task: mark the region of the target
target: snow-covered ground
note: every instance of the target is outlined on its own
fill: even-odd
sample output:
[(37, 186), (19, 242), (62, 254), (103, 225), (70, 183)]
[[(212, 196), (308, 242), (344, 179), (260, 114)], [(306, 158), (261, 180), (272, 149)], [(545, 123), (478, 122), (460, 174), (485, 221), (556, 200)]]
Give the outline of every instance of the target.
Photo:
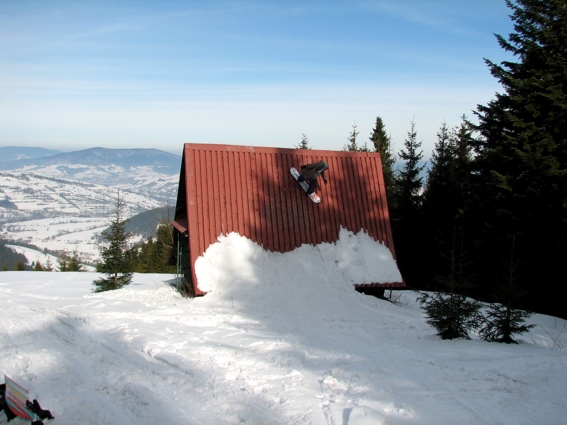
[[(97, 294), (92, 294), (93, 273), (0, 272), (0, 371), (30, 390), (30, 395), (56, 416), (52, 424), (345, 424), (564, 424), (567, 417), (567, 321), (536, 314), (528, 322), (538, 325), (515, 346), (474, 340), (442, 341), (426, 323), (413, 293), (404, 293), (400, 306), (355, 292), (339, 261), (334, 269), (318, 270), (311, 265), (330, 255), (327, 247), (302, 246), (298, 252), (284, 254), (264, 253), (251, 242), (236, 238), (223, 238), (206, 253), (200, 273), (205, 273), (212, 292), (201, 298), (184, 299), (173, 289), (173, 275), (135, 274), (131, 285), (120, 290)], [(353, 245), (336, 246), (348, 260)]]
[[(49, 251), (73, 253), (76, 249), (82, 261), (93, 264), (100, 258), (98, 246), (99, 234), (110, 225), (108, 220), (113, 216), (117, 193), (116, 189), (100, 185), (76, 181), (64, 180), (24, 173), (0, 172), (0, 238), (5, 240), (30, 244)], [(161, 205), (159, 201), (133, 192), (121, 191), (120, 195), (126, 204), (123, 213), (126, 218), (138, 213)], [(130, 239), (130, 243), (138, 242), (141, 238), (137, 236)], [(37, 255), (32, 253), (32, 259), (28, 258), (30, 265)], [(151, 181), (154, 183), (159, 182), (159, 178)]]
[[(118, 189), (99, 184), (87, 183), (75, 180), (64, 180), (28, 173), (0, 171), (0, 224), (44, 218), (77, 217), (108, 217), (113, 211), (118, 194)], [(122, 189), (119, 196), (124, 199), (125, 207), (124, 215), (128, 217), (140, 212), (159, 207), (163, 203), (152, 197)]]
[[(84, 182), (116, 188), (159, 200), (160, 203), (165, 201), (172, 202), (176, 197), (179, 180), (179, 168), (172, 175), (160, 173), (160, 167), (150, 166), (135, 166), (126, 168), (113, 164), (105, 166), (93, 166), (85, 164), (71, 164), (67, 165), (55, 164), (54, 165), (42, 166), (33, 165), (3, 173), (19, 173), (23, 175), (36, 176), (55, 180), (61, 179)], [(181, 157), (179, 157), (179, 167), (181, 164)], [(3, 172), (0, 173), (1, 180)]]
[[(109, 219), (102, 217), (59, 217), (55, 218), (21, 221), (0, 225), (0, 238), (10, 241), (21, 242), (34, 245), (41, 249), (46, 249), (53, 252), (66, 252), (69, 256), (76, 250), (84, 263), (94, 264), (100, 259), (99, 240), (101, 232), (109, 227)], [(10, 245), (13, 250), (25, 255), (30, 265), (39, 256), (46, 256), (41, 251)], [(128, 240), (131, 245), (140, 241), (142, 237), (138, 235), (134, 235)], [(57, 262), (57, 257), (51, 256), (52, 265)], [(43, 265), (46, 258), (40, 259)]]
[[(15, 252), (24, 255), (26, 258), (28, 266), (34, 267), (38, 262), (44, 267), (51, 267), (54, 272), (59, 271), (59, 258), (53, 255), (46, 253), (33, 249), (25, 247), (13, 245), (7, 245), (7, 247), (11, 249)], [(96, 271), (96, 267), (88, 265), (82, 264), (82, 270), (92, 272)], [(68, 256), (73, 256), (72, 252), (67, 251)]]
[[(69, 254), (76, 250), (83, 261), (93, 263), (100, 258), (98, 246), (99, 234), (109, 226), (108, 218), (98, 217), (61, 217), (9, 223), (0, 226), (0, 236), (6, 240), (19, 241), (32, 244), (42, 249), (61, 252), (65, 251)], [(29, 256), (20, 249), (16, 252), (22, 252), (27, 257), (30, 264), (35, 260), (33, 253)]]

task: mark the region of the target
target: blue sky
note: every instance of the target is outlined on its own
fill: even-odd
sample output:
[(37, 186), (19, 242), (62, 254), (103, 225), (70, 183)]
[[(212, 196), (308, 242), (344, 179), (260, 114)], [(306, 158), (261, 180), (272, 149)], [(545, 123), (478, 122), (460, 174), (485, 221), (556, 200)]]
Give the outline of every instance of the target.
[(0, 0), (0, 146), (39, 146), (52, 149), (75, 150), (97, 146), (113, 148), (157, 148), (181, 155), (183, 143), (193, 142), (288, 147), (298, 144), (304, 132), (315, 149), (342, 150), (355, 123), (359, 132), (358, 142), (367, 142), (377, 116), (382, 116), (397, 151), (401, 148), (413, 118), (427, 158), (430, 154), (441, 122), (455, 127), (464, 113), (472, 119), (477, 104), (486, 104), (501, 88), (489, 72), (482, 58), (498, 62), (509, 58), (498, 45), (493, 33), (507, 36), (513, 29), (504, 0), (264, 1), (30, 1)]

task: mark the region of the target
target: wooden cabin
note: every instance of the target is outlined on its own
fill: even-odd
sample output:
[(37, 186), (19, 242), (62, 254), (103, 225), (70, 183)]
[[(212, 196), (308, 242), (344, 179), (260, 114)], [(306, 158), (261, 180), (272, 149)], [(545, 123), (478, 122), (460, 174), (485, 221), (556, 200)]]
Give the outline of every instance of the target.
[[(178, 249), (178, 259), (184, 278), (183, 292), (190, 296), (204, 295), (199, 289), (194, 267), (195, 262), (219, 236), (235, 232), (250, 239), (269, 251), (284, 253), (289, 252), (305, 244), (317, 245), (323, 242), (336, 242), (341, 226), (355, 233), (362, 230), (375, 240), (384, 244), (396, 259), (392, 236), (380, 156), (376, 153), (258, 147), (206, 144), (184, 144), (175, 217), (173, 222), (175, 239)], [(290, 173), (291, 166), (299, 170), (302, 164), (312, 163), (322, 159), (329, 164), (328, 183), (318, 192), (322, 199), (319, 204), (314, 204)], [(358, 291), (378, 295), (383, 294), (385, 288), (406, 288), (403, 280), (399, 282), (379, 282), (354, 285)]]

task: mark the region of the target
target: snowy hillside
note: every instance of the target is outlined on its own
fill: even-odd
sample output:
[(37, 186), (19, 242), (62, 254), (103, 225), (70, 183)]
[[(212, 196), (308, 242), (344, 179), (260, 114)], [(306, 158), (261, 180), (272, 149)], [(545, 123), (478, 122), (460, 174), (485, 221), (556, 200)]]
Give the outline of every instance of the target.
[[(95, 217), (108, 216), (116, 202), (118, 191), (103, 185), (76, 181), (59, 179), (32, 174), (24, 173), (0, 172), (0, 224), (10, 221), (57, 217)], [(120, 196), (124, 198), (127, 209), (126, 214), (130, 215), (160, 206), (160, 202), (154, 198), (127, 191), (121, 191)]]
[[(42, 249), (71, 252), (77, 249), (83, 261), (92, 262), (98, 257), (98, 234), (108, 226), (108, 219), (112, 214), (118, 192), (106, 186), (52, 178), (22, 173), (0, 172), (0, 238), (8, 240), (32, 244)], [(125, 217), (160, 206), (160, 202), (153, 198), (122, 190), (119, 195), (124, 199), (126, 207), (124, 213)]]
[(58, 262), (58, 257), (50, 254), (46, 253), (33, 249), (25, 247), (13, 245), (5, 245), (11, 249), (15, 252), (23, 255), (27, 260), (27, 264), (30, 265), (35, 264), (39, 262), (42, 266), (51, 265), (55, 270)]
[[(8, 223), (0, 226), (0, 237), (8, 241), (21, 242), (36, 246), (42, 250), (46, 249), (53, 252), (66, 252), (70, 254), (74, 251), (78, 252), (79, 256), (83, 262), (94, 264), (100, 257), (98, 245), (101, 232), (109, 226), (108, 218), (98, 217), (63, 217)], [(36, 254), (27, 249), (19, 250), (12, 246), (12, 250), (25, 254), (30, 265), (35, 260)], [(142, 238), (135, 236), (128, 241), (132, 243), (137, 242)]]
[[(24, 156), (30, 153), (22, 148), (21, 155), (23, 159), (8, 161), (0, 160), (0, 170), (9, 170), (13, 173), (17, 172), (56, 179), (62, 179), (107, 186), (117, 188), (146, 196), (161, 202), (173, 203), (176, 197), (182, 157), (155, 149), (115, 149), (93, 148), (84, 150), (30, 158)], [(9, 154), (16, 156), (18, 152), (12, 152), (12, 147)], [(0, 148), (1, 152), (9, 148)]]
[[(24, 175), (41, 176), (55, 180), (60, 179), (72, 180), (115, 188), (139, 194), (143, 196), (152, 198), (160, 202), (173, 202), (176, 198), (179, 179), (179, 169), (176, 174), (168, 175), (157, 173), (150, 167), (135, 167), (127, 169), (115, 166), (99, 167), (81, 165), (71, 166), (54, 166), (26, 168), (19, 170)], [(7, 172), (0, 172), (1, 177)]]
[[(184, 299), (172, 288), (173, 275), (135, 275), (131, 285), (120, 290), (97, 294), (91, 293), (95, 273), (0, 272), (0, 371), (19, 382), (57, 417), (52, 424), (252, 424), (562, 424), (567, 416), (567, 321), (537, 314), (528, 321), (538, 326), (520, 338), (517, 346), (472, 340), (442, 341), (426, 323), (413, 293), (405, 293), (401, 306), (357, 293), (340, 272), (312, 269), (328, 248), (304, 246), (288, 254), (267, 253), (245, 238), (222, 238), (206, 255), (198, 273), (207, 277), (212, 292), (202, 298)], [(335, 255), (348, 248), (337, 243)]]
[[(58, 271), (59, 263), (59, 258), (53, 255), (27, 247), (6, 244), (6, 246), (15, 252), (24, 255), (27, 261), (27, 265), (32, 267), (39, 262), (42, 267), (51, 267), (54, 271)], [(74, 247), (66, 246), (59, 252), (65, 252), (70, 257), (76, 249), (81, 261), (82, 271), (87, 271), (92, 272), (96, 271), (96, 267), (83, 263), (87, 262), (93, 265), (99, 257), (98, 253), (90, 252), (84, 250), (84, 245)]]
[(81, 151), (63, 153), (39, 148), (0, 147), (0, 169), (12, 171), (0, 171), (0, 238), (32, 244), (42, 249), (71, 252), (77, 249), (83, 260), (91, 262), (98, 258), (97, 237), (107, 225), (107, 220), (111, 216), (119, 189), (126, 206), (124, 214), (127, 218), (139, 213), (169, 204), (174, 204), (176, 199), (181, 157), (155, 149), (110, 149), (94, 148)]

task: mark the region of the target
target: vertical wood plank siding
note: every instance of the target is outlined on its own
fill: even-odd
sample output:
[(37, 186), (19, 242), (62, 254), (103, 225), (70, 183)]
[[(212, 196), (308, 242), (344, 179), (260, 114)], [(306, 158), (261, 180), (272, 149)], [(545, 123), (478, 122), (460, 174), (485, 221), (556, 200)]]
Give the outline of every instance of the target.
[[(304, 244), (316, 245), (325, 242), (336, 242), (341, 226), (357, 234), (362, 230), (375, 240), (385, 244), (396, 259), (391, 231), (380, 156), (376, 153), (289, 149), (203, 144), (185, 144), (184, 148), (175, 221), (180, 224), (186, 216), (190, 248), (190, 258), (196, 295), (203, 294), (198, 288), (193, 266), (195, 262), (219, 236), (235, 232), (252, 240), (267, 250), (281, 253), (288, 252)], [(314, 205), (289, 172), (291, 166), (299, 169), (302, 164), (312, 163), (322, 159), (330, 164), (327, 173), (328, 185), (324, 185), (320, 178), (322, 189), (317, 191), (322, 199), (321, 203)], [(393, 282), (388, 284), (376, 284), (385, 287), (405, 286), (404, 282)]]

